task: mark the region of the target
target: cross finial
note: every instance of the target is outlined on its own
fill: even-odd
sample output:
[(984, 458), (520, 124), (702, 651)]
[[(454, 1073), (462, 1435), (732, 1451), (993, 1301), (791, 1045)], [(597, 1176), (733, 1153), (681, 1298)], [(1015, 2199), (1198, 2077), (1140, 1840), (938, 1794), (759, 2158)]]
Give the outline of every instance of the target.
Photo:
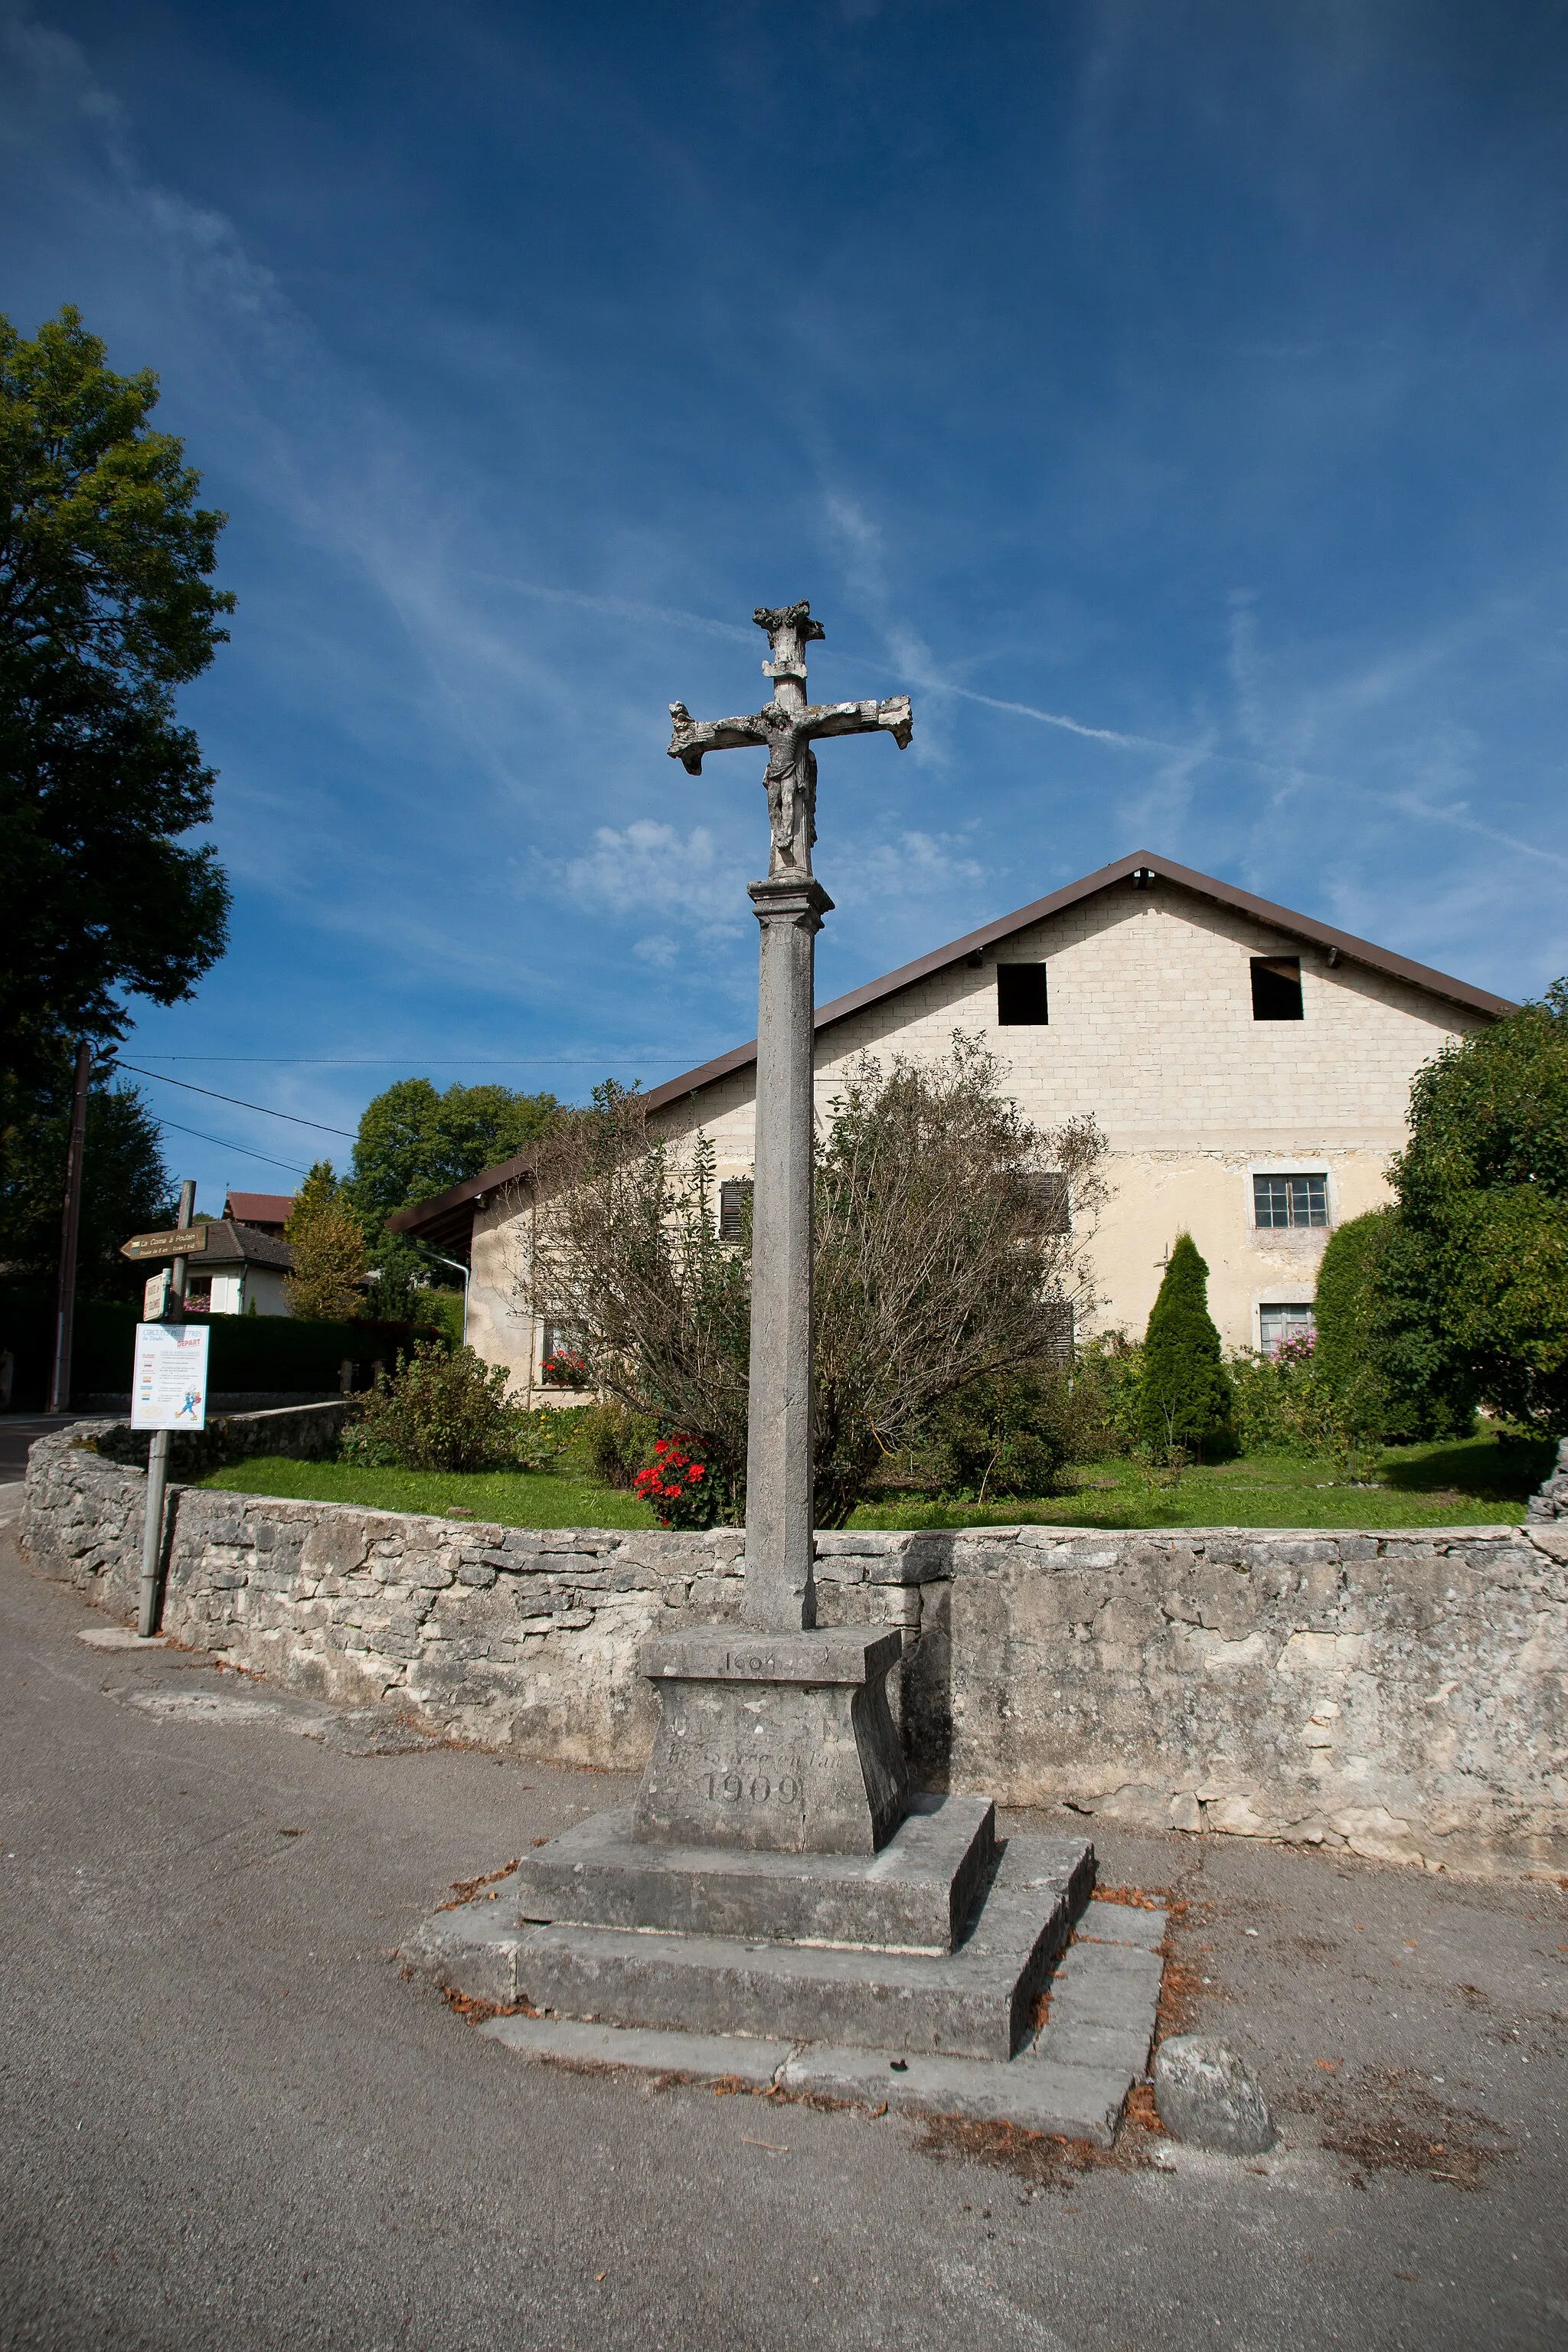
[(772, 839), (770, 875), (812, 875), (810, 853), (815, 838), (816, 761), (812, 741), (826, 736), (887, 730), (901, 749), (911, 740), (912, 718), (908, 696), (813, 708), (805, 700), (805, 645), (826, 637), (822, 625), (811, 617), (808, 601), (782, 608), (755, 608), (752, 621), (768, 634), (773, 658), (762, 666), (773, 688), (772, 699), (754, 715), (712, 722), (695, 722), (683, 702), (669, 705), (673, 727), (668, 756), (679, 759), (689, 773), (698, 775), (707, 751), (764, 746), (770, 753), (766, 772)]

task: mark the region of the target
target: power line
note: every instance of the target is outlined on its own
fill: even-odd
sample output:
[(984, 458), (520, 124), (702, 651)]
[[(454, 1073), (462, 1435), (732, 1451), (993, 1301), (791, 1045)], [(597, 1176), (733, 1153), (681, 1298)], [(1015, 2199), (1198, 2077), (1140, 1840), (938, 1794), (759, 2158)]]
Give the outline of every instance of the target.
[(616, 1048), (587, 1057), (500, 1057), (489, 1056), (432, 1057), (411, 1055), (378, 1057), (307, 1056), (245, 1056), (224, 1055), (167, 1055), (163, 1057), (189, 1063), (212, 1063), (232, 1065), (303, 1065), (355, 1067), (408, 1067), (412, 1061), (416, 1071), (439, 1067), (601, 1067), (608, 1058), (634, 1059), (642, 1056), (668, 1059), (668, 1050), (644, 1045), (632, 1048)]
[(190, 1082), (181, 1081), (117, 1060), (115, 1066), (153, 1079), (160, 1083), (165, 1083), (265, 1115), (340, 1136), (351, 1140), (356, 1139), (353, 1132), (262, 1106), (195, 1086)]
[(248, 1147), (236, 1144), (228, 1139), (215, 1138), (200, 1130), (193, 1130), (175, 1122), (160, 1119), (159, 1124), (184, 1135), (191, 1135), (241, 1156), (261, 1160), (271, 1166), (281, 1168), (299, 1175), (307, 1175), (310, 1171), (293, 1164), (278, 1161), (274, 1156), (256, 1151)]

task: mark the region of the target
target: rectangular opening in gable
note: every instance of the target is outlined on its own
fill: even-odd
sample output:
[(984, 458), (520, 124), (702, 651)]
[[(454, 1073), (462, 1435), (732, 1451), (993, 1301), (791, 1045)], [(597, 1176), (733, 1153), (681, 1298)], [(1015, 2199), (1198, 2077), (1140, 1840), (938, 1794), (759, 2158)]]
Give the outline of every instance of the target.
[(1300, 1021), (1303, 1017), (1300, 957), (1253, 957), (1250, 963), (1253, 1016), (1256, 1021)]
[(1047, 1025), (1048, 1022), (1047, 968), (1043, 962), (998, 963), (996, 969), (998, 1025)]

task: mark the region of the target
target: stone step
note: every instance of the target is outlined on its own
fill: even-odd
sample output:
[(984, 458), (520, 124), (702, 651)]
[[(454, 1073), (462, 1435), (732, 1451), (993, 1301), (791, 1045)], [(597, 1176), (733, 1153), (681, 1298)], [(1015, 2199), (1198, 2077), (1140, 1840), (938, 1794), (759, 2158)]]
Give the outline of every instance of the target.
[[(1092, 1849), (1084, 1840), (1009, 1840), (972, 1930), (959, 1949), (941, 1956), (554, 1925), (515, 1928), (511, 1957), (516, 1999), (532, 2009), (592, 2022), (1007, 2060), (1029, 2038), (1031, 2009), (1068, 1936), (1092, 1874)], [(796, 1868), (810, 1870), (822, 1857), (796, 1857)]]
[(994, 1816), (991, 1801), (972, 1795), (919, 1795), (892, 1839), (876, 1855), (819, 1855), (653, 1844), (632, 1838), (632, 1807), (595, 1815), (525, 1858), (516, 1876), (517, 1916), (523, 1921), (760, 1941), (934, 1954), (950, 1952), (963, 1937), (995, 1861)]

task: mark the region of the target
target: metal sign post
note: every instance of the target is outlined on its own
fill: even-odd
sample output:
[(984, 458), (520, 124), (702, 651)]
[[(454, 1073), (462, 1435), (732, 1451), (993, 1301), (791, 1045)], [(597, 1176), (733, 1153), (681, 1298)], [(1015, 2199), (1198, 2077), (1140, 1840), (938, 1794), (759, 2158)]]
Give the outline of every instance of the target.
[(152, 1638), (157, 1627), (170, 1431), (174, 1428), (205, 1428), (209, 1333), (205, 1324), (190, 1328), (183, 1322), (188, 1248), (205, 1247), (205, 1228), (191, 1228), (196, 1185), (188, 1179), (182, 1186), (177, 1232), (140, 1237), (123, 1246), (123, 1254), (141, 1257), (164, 1254), (159, 1245), (182, 1244), (160, 1301), (165, 1318), (145, 1320), (138, 1331), (132, 1381), (131, 1427), (152, 1430), (137, 1624), (142, 1639)]

